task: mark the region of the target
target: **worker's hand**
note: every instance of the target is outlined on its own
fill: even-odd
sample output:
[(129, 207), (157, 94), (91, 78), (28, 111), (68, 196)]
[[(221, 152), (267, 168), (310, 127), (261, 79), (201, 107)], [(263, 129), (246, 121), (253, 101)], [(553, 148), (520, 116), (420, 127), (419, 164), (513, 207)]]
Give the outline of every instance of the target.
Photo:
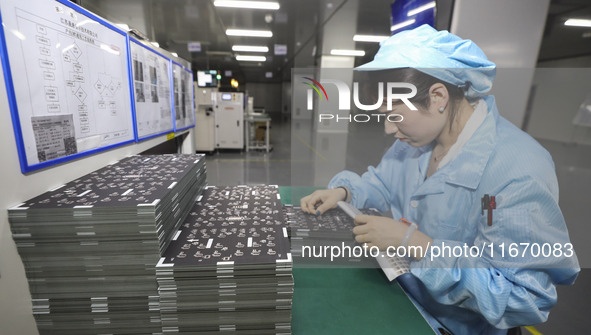
[(402, 222), (396, 221), (390, 218), (380, 216), (362, 215), (357, 215), (355, 218), (356, 227), (354, 227), (353, 232), (355, 235), (355, 240), (360, 243), (366, 243), (370, 247), (375, 246), (384, 251), (390, 246), (398, 247), (399, 246), (407, 230), (408, 226)]
[[(353, 232), (355, 235), (355, 240), (360, 243), (366, 243), (369, 248), (375, 246), (384, 252), (389, 246), (399, 247), (407, 231), (408, 227), (405, 223), (385, 217), (365, 215), (357, 215), (355, 218), (356, 227), (354, 227)], [(412, 234), (407, 245), (416, 247), (407, 249), (408, 256), (413, 257), (419, 261), (426, 253), (433, 241), (429, 236), (417, 230), (415, 230)]]
[(331, 189), (318, 190), (311, 194), (301, 199), (300, 202), (301, 209), (305, 212), (317, 215), (323, 214), (325, 212), (330, 209), (337, 207), (337, 202), (345, 199), (346, 193), (344, 189), (340, 188)]

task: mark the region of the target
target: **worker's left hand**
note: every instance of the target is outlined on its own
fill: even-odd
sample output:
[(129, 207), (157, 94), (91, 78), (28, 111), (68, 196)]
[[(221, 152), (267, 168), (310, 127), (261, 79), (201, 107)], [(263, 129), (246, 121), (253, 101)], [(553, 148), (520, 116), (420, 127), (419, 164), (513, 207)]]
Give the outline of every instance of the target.
[(356, 227), (354, 227), (353, 232), (355, 235), (355, 240), (360, 243), (367, 243), (368, 247), (377, 246), (381, 251), (386, 250), (390, 245), (395, 247), (399, 246), (408, 228), (406, 224), (386, 217), (365, 215), (357, 215), (355, 218)]

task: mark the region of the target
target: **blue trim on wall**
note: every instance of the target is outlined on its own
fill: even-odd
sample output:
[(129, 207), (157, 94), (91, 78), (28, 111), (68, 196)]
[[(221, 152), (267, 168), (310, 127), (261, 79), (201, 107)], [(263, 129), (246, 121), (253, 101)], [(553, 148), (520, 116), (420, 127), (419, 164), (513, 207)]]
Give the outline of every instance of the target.
[(24, 149), (24, 141), (23, 143), (20, 121), (18, 114), (18, 109), (16, 101), (16, 97), (12, 78), (12, 74), (7, 49), (3, 20), (0, 12), (0, 55), (2, 63), (4, 78), (13, 126), (14, 133), (17, 146), (17, 150), (22, 173), (28, 172), (28, 163), (26, 159), (26, 153)]
[(131, 56), (131, 44), (129, 35), (127, 35), (127, 39), (126, 44), (128, 56), (127, 58), (128, 64), (128, 72), (129, 82), (130, 98), (132, 117), (134, 136), (135, 141), (138, 142), (139, 135), (139, 131), (137, 125), (136, 109), (135, 102), (135, 97), (134, 80), (132, 66), (133, 66)]

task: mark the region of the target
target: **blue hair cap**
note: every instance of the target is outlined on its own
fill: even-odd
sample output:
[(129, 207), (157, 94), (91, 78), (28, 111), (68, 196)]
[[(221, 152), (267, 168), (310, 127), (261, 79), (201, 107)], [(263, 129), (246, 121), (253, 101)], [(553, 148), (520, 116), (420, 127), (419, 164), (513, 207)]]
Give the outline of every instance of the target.
[(423, 25), (414, 29), (400, 32), (383, 41), (373, 61), (360, 66), (354, 69), (361, 71), (369, 71), (402, 68), (412, 68), (464, 89), (466, 97), (472, 99), (485, 95), (491, 89), (496, 71), (496, 66), (493, 62), (489, 61), (483, 51), (474, 43), (470, 40), (465, 40), (446, 31), (438, 31), (428, 25)]

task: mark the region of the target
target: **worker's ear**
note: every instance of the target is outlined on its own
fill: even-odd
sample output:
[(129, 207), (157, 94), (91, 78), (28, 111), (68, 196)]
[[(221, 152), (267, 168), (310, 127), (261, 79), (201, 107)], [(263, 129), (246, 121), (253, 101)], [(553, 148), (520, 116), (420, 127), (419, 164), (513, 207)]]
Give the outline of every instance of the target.
[(430, 87), (429, 91), (430, 103), (430, 107), (432, 107), (436, 110), (443, 112), (446, 108), (448, 104), (449, 100), (449, 93), (446, 87), (441, 83), (435, 83)]

